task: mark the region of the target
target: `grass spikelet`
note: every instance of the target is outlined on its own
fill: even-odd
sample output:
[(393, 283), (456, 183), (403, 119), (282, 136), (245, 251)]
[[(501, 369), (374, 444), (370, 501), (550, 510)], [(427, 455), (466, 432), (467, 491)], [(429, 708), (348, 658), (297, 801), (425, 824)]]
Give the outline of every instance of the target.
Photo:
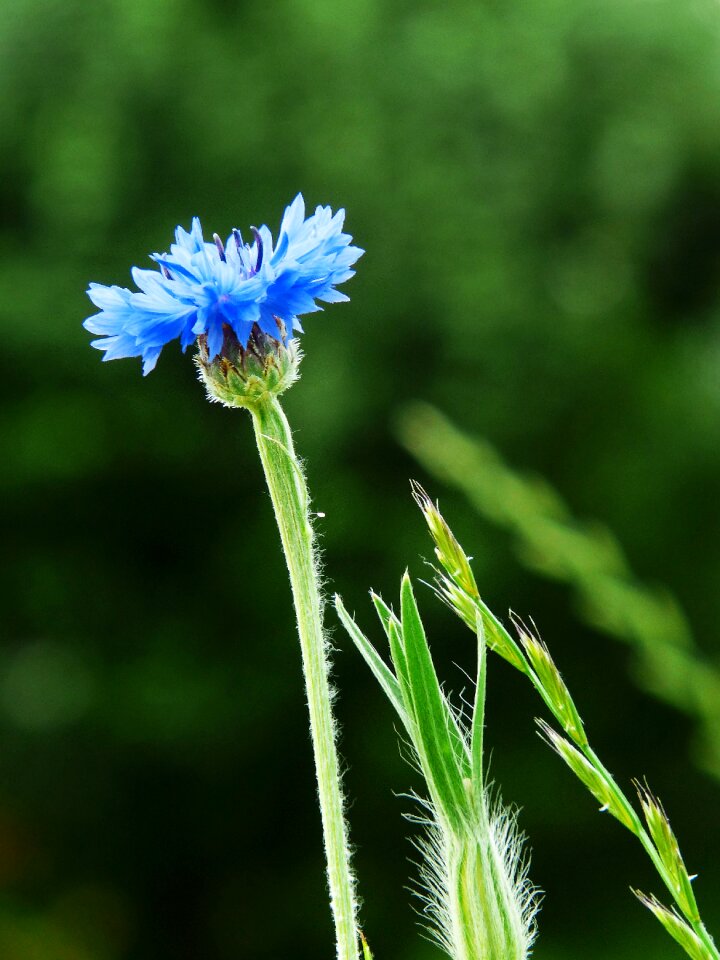
[(561, 720), (563, 728), (576, 744), (583, 746), (588, 744), (582, 720), (568, 689), (546, 646), (540, 639), (529, 632), (519, 621), (515, 620), (521, 642), (527, 658), (538, 679), (551, 699), (557, 715)]
[[(633, 672), (656, 697), (693, 717), (698, 729), (696, 757), (703, 768), (720, 781), (720, 671), (697, 646), (685, 614), (670, 592), (646, 586), (635, 574), (614, 534), (597, 522), (580, 522), (557, 492), (539, 477), (525, 476), (512, 469), (484, 439), (463, 433), (437, 409), (422, 403), (412, 403), (403, 410), (396, 427), (400, 441), (429, 473), (462, 492), (480, 515), (512, 533), (521, 561), (535, 571), (569, 585), (577, 598), (579, 613), (587, 622), (633, 647), (638, 667)], [(414, 492), (435, 542), (439, 561), (453, 579), (458, 565), (449, 544), (458, 542), (428, 496)], [(465, 609), (465, 621), (474, 630), (472, 611)], [(460, 603), (451, 604), (460, 614)]]
[(636, 833), (636, 820), (626, 806), (618, 801), (617, 788), (613, 789), (607, 780), (584, 755), (542, 720), (538, 720), (537, 723), (546, 742), (561, 757), (576, 776), (601, 804), (601, 810), (609, 812), (632, 832)]
[(663, 926), (667, 932), (682, 948), (692, 960), (714, 960), (714, 955), (699, 938), (688, 924), (673, 910), (668, 909), (653, 896), (634, 890), (635, 894), (640, 902), (651, 911)]
[(648, 828), (658, 854), (674, 884), (676, 900), (685, 917), (697, 923), (700, 917), (690, 877), (681, 854), (677, 839), (672, 829), (668, 818), (659, 800), (652, 794), (648, 788), (636, 783), (639, 799)]

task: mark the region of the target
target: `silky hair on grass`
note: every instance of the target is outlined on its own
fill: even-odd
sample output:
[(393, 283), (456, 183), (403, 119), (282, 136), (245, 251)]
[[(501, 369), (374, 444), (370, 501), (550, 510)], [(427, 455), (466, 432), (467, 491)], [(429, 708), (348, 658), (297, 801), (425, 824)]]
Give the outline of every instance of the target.
[(371, 596), (389, 644), (391, 669), (347, 612), (339, 596), (335, 598), (337, 614), (397, 712), (413, 750), (411, 760), (425, 779), (429, 797), (414, 797), (421, 810), (406, 817), (422, 829), (422, 835), (412, 841), (420, 856), (415, 892), (421, 903), (420, 912), (427, 935), (454, 960), (526, 960), (535, 939), (539, 892), (528, 879), (528, 861), (514, 813), (504, 806), (486, 779), (483, 750), (486, 673), (486, 644), (483, 623), (477, 618), (477, 679), (469, 724), (447, 698), (438, 680), (408, 574), (402, 579), (399, 619), (377, 594)]
[[(420, 857), (416, 864), (419, 878), (411, 889), (421, 904), (419, 911), (427, 938), (438, 945), (449, 956), (458, 960), (501, 956), (506, 943), (493, 938), (492, 924), (484, 917), (488, 905), (473, 903), (473, 896), (478, 887), (478, 879), (468, 867), (474, 856), (479, 868), (483, 862), (475, 850), (484, 841), (495, 862), (494, 875), (507, 879), (507, 900), (513, 907), (508, 918), (515, 928), (510, 939), (518, 952), (507, 956), (528, 957), (537, 935), (536, 918), (543, 894), (528, 878), (530, 862), (526, 846), (526, 837), (518, 829), (516, 812), (502, 803), (489, 784), (490, 805), (485, 838), (469, 834), (462, 838), (455, 837), (444, 829), (430, 801), (414, 796), (415, 801), (425, 810), (424, 814), (407, 814), (406, 819), (422, 828), (422, 835), (411, 840)], [(458, 885), (465, 887), (463, 897), (458, 896)]]

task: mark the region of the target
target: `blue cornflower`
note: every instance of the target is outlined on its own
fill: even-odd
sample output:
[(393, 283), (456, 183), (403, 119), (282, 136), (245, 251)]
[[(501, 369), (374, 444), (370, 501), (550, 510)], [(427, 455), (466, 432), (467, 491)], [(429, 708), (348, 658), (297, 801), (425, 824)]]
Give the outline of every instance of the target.
[(221, 351), (228, 328), (244, 348), (255, 328), (273, 337), (284, 339), (285, 333), (302, 332), (298, 316), (323, 309), (316, 301), (331, 303), (350, 299), (334, 288), (355, 274), (351, 267), (364, 251), (350, 244), (352, 237), (343, 232), (344, 209), (333, 214), (331, 208), (320, 206), (305, 220), (305, 203), (300, 193), (284, 213), (276, 247), (269, 227), (252, 228), (254, 242), (245, 243), (239, 230), (233, 230), (225, 245), (216, 233), (213, 243), (205, 242), (199, 219), (194, 217), (190, 233), (178, 226), (169, 254), (152, 254), (160, 270), (132, 268), (132, 278), (141, 292), (92, 282), (87, 294), (100, 311), (83, 322), (86, 329), (99, 336), (91, 345), (105, 352), (104, 360), (142, 356), (144, 375), (153, 369), (164, 345), (178, 338), (183, 351), (201, 336), (211, 362)]

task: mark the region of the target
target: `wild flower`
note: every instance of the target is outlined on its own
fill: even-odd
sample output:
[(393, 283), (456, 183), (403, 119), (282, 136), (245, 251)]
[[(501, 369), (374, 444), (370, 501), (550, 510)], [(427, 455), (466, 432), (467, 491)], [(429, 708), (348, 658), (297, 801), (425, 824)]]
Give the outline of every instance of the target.
[(366, 960), (371, 954), (360, 936), (337, 748), (319, 574), (309, 495), (302, 465), (295, 452), (292, 432), (277, 397), (297, 380), (301, 353), (293, 333), (302, 332), (298, 316), (322, 309), (317, 301), (331, 303), (349, 299), (334, 287), (353, 276), (352, 266), (364, 251), (350, 245), (351, 237), (343, 232), (344, 212), (321, 206), (306, 220), (303, 197), (299, 194), (284, 213), (276, 247), (268, 227), (252, 228), (254, 242), (247, 244), (236, 229), (224, 244), (216, 233), (212, 243), (205, 242), (199, 220), (194, 218), (190, 233), (179, 227), (169, 254), (153, 254), (159, 271), (133, 269), (132, 274), (140, 292), (92, 283), (87, 293), (101, 312), (85, 321), (85, 327), (100, 337), (91, 344), (105, 353), (104, 360), (141, 355), (145, 374), (153, 369), (164, 344), (178, 338), (183, 350), (197, 339), (197, 365), (211, 400), (249, 410), (288, 569), (297, 622), (305, 682), (338, 960), (358, 960), (360, 948)]
[(216, 233), (212, 242), (205, 242), (199, 219), (194, 217), (190, 233), (178, 225), (169, 253), (151, 255), (159, 270), (133, 268), (131, 274), (140, 292), (91, 282), (87, 294), (101, 312), (86, 319), (83, 326), (98, 337), (91, 345), (105, 352), (104, 360), (141, 356), (144, 375), (153, 370), (164, 345), (178, 338), (183, 351), (200, 337), (211, 362), (219, 355), (228, 336), (244, 349), (254, 331), (285, 341), (287, 335), (302, 331), (299, 316), (323, 309), (318, 302), (333, 303), (350, 299), (335, 288), (355, 274), (351, 268), (364, 251), (350, 244), (353, 237), (343, 232), (344, 209), (333, 213), (329, 206), (319, 206), (306, 220), (304, 199), (299, 193), (283, 215), (276, 246), (269, 227), (251, 228), (254, 240), (246, 244), (238, 228), (233, 230), (225, 243)]

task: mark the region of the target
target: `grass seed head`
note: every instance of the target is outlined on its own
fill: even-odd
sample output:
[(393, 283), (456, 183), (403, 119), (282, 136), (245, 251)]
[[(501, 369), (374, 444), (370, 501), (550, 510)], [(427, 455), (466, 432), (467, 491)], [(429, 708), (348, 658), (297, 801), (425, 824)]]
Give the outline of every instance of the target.
[(677, 902), (686, 917), (693, 921), (699, 921), (699, 913), (690, 877), (680, 851), (678, 842), (662, 805), (646, 786), (636, 783), (639, 799), (648, 828), (657, 851), (665, 867), (672, 879)]
[(568, 689), (545, 644), (530, 632), (526, 628), (519, 620), (514, 619), (521, 643), (531, 666), (547, 694), (566, 732), (576, 744), (584, 746), (588, 743), (582, 720)]
[(713, 956), (691, 928), (675, 911), (667, 908), (652, 895), (647, 895), (637, 890), (632, 891), (643, 905), (649, 909), (660, 922), (668, 933), (682, 948), (692, 960), (714, 960)]
[(432, 502), (425, 490), (414, 481), (412, 485), (414, 499), (422, 512), (435, 545), (436, 556), (449, 578), (471, 597), (479, 597), (479, 591), (467, 556), (439, 511), (437, 504)]
[(566, 763), (577, 777), (601, 804), (601, 809), (609, 812), (634, 834), (636, 829), (635, 823), (627, 809), (620, 803), (618, 797), (606, 780), (585, 756), (568, 741), (542, 720), (537, 720), (542, 734), (548, 743)]

